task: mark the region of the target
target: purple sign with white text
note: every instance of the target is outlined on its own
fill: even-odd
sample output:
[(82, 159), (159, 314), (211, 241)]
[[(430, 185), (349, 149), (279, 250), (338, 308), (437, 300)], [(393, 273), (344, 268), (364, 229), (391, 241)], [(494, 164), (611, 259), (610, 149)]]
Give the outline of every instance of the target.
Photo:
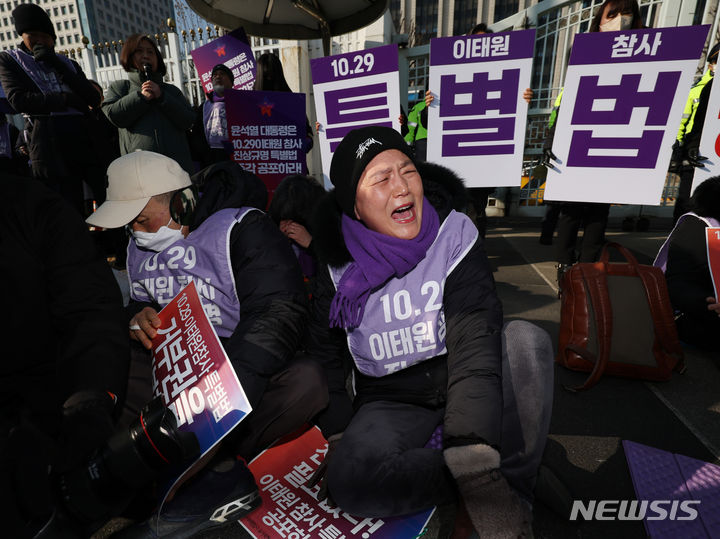
[(571, 55), (556, 127), (553, 151), (558, 158), (557, 165), (549, 170), (545, 198), (551, 200), (561, 200), (659, 205), (673, 143), (687, 96), (709, 26), (694, 26), (585, 34), (576, 36)]
[(371, 125), (380, 125), (399, 129), (400, 104), (399, 100), (398, 45), (386, 45), (386, 46), (311, 60), (311, 69), (313, 81), (317, 119), (320, 124), (319, 141), (326, 186), (329, 186), (329, 168), (333, 152), (344, 136), (353, 129)]
[[(530, 83), (535, 29), (497, 34), (462, 36), (432, 39), (430, 59), (430, 90), (434, 97), (428, 112), (428, 160), (442, 163), (456, 171), (470, 187), (491, 186), (514, 186), (519, 184), (521, 174), (527, 105), (521, 96)], [(477, 170), (493, 170), (493, 175), (479, 176)]]
[(261, 178), (271, 194), (285, 176), (305, 173), (306, 157), (303, 148), (303, 141), (306, 134), (305, 101), (305, 94), (286, 92), (254, 91), (230, 91), (225, 92), (225, 99), (228, 130), (232, 147), (232, 159), (244, 169), (249, 171)]
[(233, 89), (252, 89), (256, 74), (256, 67), (255, 58), (243, 28), (239, 28), (233, 31), (191, 51), (191, 55), (205, 92), (212, 91), (211, 73), (214, 66), (220, 64), (225, 64), (232, 72), (234, 77)]

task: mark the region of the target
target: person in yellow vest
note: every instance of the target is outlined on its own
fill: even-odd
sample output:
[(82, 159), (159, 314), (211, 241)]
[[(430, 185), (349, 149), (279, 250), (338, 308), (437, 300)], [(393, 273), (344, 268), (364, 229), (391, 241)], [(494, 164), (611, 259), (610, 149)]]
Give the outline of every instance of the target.
[(404, 138), (407, 143), (414, 148), (416, 158), (421, 161), (426, 161), (427, 149), (427, 105), (425, 100), (419, 100), (410, 111), (407, 118), (407, 125), (408, 131)]
[(680, 177), (680, 182), (673, 215), (673, 223), (677, 222), (678, 218), (687, 211), (694, 174), (694, 168), (703, 166), (703, 162), (706, 158), (699, 154), (699, 147), (712, 83), (720, 49), (720, 43), (716, 43), (710, 50), (707, 56), (708, 68), (704, 74), (691, 88), (685, 107), (676, 140), (673, 146), (673, 156), (671, 160), (670, 170), (678, 173)]

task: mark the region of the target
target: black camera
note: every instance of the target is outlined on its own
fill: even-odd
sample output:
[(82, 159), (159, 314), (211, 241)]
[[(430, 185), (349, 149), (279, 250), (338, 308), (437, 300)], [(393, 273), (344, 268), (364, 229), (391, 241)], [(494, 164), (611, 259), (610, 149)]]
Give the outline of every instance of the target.
[(36, 537), (73, 537), (68, 534), (69, 529), (86, 530), (94, 524), (99, 525), (111, 517), (120, 514), (138, 491), (165, 472), (192, 460), (199, 455), (199, 445), (195, 434), (178, 430), (176, 419), (172, 411), (163, 405), (160, 398), (156, 398), (143, 408), (138, 418), (126, 429), (115, 433), (85, 464), (57, 476), (55, 483), (60, 500), (51, 519)]

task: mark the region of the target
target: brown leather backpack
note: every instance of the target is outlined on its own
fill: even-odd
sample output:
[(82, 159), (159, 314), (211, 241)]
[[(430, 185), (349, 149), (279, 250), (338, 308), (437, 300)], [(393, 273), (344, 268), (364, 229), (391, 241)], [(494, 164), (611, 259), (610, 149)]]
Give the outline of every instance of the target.
[[(561, 321), (557, 362), (572, 370), (591, 372), (583, 385), (569, 389), (578, 390), (591, 388), (604, 374), (655, 381), (669, 380), (673, 370), (684, 371), (684, 356), (679, 341), (664, 275), (659, 268), (639, 264), (630, 251), (616, 243), (607, 243), (597, 263), (576, 263), (561, 278)], [(609, 248), (616, 248), (628, 262), (609, 263)]]

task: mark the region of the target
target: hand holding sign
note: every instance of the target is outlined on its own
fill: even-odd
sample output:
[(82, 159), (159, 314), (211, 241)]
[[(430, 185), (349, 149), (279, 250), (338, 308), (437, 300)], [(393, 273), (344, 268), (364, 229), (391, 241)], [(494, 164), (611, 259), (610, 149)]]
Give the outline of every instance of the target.
[(712, 306), (718, 303), (720, 296), (718, 288), (720, 284), (720, 227), (706, 227), (706, 240), (708, 260), (708, 264), (715, 293), (714, 298), (706, 298), (709, 304), (708, 309), (713, 310), (720, 313), (719, 309)]

